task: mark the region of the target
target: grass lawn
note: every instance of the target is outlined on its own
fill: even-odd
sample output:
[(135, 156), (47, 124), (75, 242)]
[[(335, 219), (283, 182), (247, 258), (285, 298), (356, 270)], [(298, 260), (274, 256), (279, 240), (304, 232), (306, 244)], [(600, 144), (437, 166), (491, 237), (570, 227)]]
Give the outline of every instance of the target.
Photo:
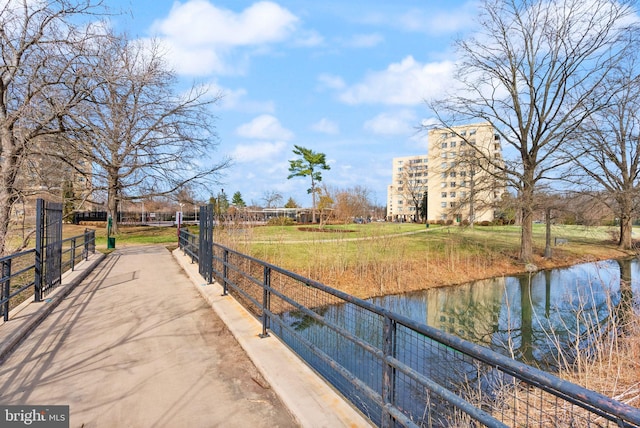
[[(468, 228), (431, 225), (427, 229), (424, 224), (378, 222), (366, 224), (327, 225), (321, 230), (316, 226), (261, 226), (229, 225), (215, 229), (215, 241), (234, 249), (361, 297), (415, 290), (460, 283), (496, 276), (517, 274), (525, 271), (525, 265), (518, 260), (520, 230), (519, 226), (479, 226)], [(552, 259), (542, 258), (545, 245), (545, 224), (535, 224), (534, 229), (535, 264), (540, 268), (565, 266), (581, 262), (628, 256), (633, 253), (618, 251), (614, 237), (617, 228), (554, 225), (551, 229)], [(122, 226), (116, 238), (116, 247), (146, 244), (163, 244), (170, 248), (177, 248), (177, 231), (176, 227)], [(95, 227), (98, 250), (106, 252), (106, 227)], [(64, 237), (82, 234), (86, 226), (64, 225)], [(569, 240), (565, 245), (554, 246), (555, 237)], [(190, 225), (189, 230), (196, 234), (198, 228)]]

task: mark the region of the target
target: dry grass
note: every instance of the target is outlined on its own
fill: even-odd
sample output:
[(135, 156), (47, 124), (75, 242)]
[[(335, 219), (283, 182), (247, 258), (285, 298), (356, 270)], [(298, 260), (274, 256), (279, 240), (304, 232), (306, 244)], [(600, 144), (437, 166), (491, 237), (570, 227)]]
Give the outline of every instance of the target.
[[(319, 281), (361, 298), (412, 291), (464, 283), (475, 280), (524, 273), (526, 266), (517, 260), (519, 248), (519, 229), (515, 227), (478, 227), (471, 229), (455, 227), (431, 228), (427, 230), (423, 227), (395, 225), (389, 234), (380, 233), (376, 225), (348, 225), (351, 232), (335, 234), (329, 238), (324, 234), (310, 234), (308, 239), (300, 239), (300, 233), (295, 227), (259, 228), (226, 228), (217, 230), (216, 241), (242, 252)], [(605, 228), (566, 227), (554, 226), (554, 235), (569, 238), (569, 244), (553, 248), (553, 258), (545, 259), (541, 256), (544, 248), (544, 229), (538, 228), (535, 235), (536, 255), (534, 262), (540, 269), (573, 265), (580, 262), (622, 257), (630, 254), (618, 250)]]

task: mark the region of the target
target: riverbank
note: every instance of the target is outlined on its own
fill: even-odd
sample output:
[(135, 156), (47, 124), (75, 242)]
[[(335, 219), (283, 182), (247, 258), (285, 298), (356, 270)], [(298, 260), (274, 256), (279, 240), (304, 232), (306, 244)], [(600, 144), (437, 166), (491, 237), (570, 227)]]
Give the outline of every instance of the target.
[[(516, 226), (497, 226), (468, 228), (432, 226), (428, 229), (418, 224), (370, 223), (326, 226), (321, 233), (307, 227), (303, 230), (297, 226), (271, 226), (249, 227), (245, 225), (227, 225), (215, 229), (217, 242), (258, 258), (311, 278), (360, 298), (364, 298), (422, 290), (437, 287), (450, 286), (487, 278), (527, 273), (528, 266), (518, 260), (520, 229)], [(532, 264), (541, 269), (564, 267), (585, 262), (635, 256), (635, 252), (618, 250), (615, 239), (616, 228), (553, 225), (552, 238), (563, 238), (564, 245), (552, 245), (552, 258), (543, 258), (545, 237), (544, 225), (534, 225), (535, 256)], [(116, 247), (154, 243), (163, 243), (171, 248), (176, 248), (176, 227), (123, 226), (116, 240)], [(106, 251), (106, 234), (104, 228), (97, 228), (98, 250)], [(87, 226), (65, 225), (65, 232), (75, 233)]]
[(322, 236), (302, 235), (294, 228), (243, 230), (241, 235), (232, 231), (220, 234), (219, 240), (237, 250), (311, 278), (360, 298), (366, 298), (455, 285), (483, 279), (527, 273), (533, 269), (548, 269), (569, 266), (585, 262), (635, 256), (635, 252), (618, 250), (614, 228), (573, 226), (553, 226), (553, 237), (561, 237), (562, 245), (552, 245), (552, 258), (543, 257), (545, 240), (544, 229), (540, 227), (534, 229), (535, 256), (531, 264), (526, 265), (518, 260), (520, 229), (514, 226), (501, 226), (468, 228), (446, 227), (418, 228), (414, 225), (387, 227), (382, 234), (375, 226), (359, 229), (359, 225), (349, 225), (349, 233), (336, 234), (331, 240), (325, 231)]

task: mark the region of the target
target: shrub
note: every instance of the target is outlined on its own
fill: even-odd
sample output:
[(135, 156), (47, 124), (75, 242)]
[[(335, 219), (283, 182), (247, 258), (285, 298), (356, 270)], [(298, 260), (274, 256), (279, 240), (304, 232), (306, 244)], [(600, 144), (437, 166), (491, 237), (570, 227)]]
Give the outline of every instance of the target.
[(267, 223), (268, 226), (290, 226), (294, 225), (294, 220), (288, 217), (275, 217), (270, 219)]

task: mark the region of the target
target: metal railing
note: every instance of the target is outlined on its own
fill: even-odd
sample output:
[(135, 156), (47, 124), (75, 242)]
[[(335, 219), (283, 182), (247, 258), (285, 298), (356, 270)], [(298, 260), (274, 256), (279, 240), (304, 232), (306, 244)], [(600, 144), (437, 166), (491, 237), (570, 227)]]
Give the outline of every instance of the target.
[[(579, 386), (437, 329), (415, 321), (286, 270), (214, 243), (212, 260), (198, 262), (211, 263), (214, 279), (223, 286), (224, 294), (231, 294), (262, 322), (261, 338), (275, 334), (338, 390), (375, 424), (382, 427), (499, 426), (640, 427), (640, 410)], [(196, 238), (185, 230), (180, 240), (183, 251), (198, 261), (194, 243)]]
[[(32, 296), (37, 301), (42, 298), (43, 290), (51, 290), (55, 284), (45, 284), (47, 276), (42, 272), (47, 266), (46, 258), (39, 259), (35, 248), (25, 251), (5, 256), (0, 258), (0, 270), (1, 274), (0, 281), (1, 292), (0, 297), (0, 311), (5, 322), (9, 320), (9, 311)], [(88, 259), (89, 255), (95, 253), (95, 231), (87, 229), (83, 234), (62, 240), (58, 246), (61, 250), (61, 272), (74, 270), (79, 261)]]

